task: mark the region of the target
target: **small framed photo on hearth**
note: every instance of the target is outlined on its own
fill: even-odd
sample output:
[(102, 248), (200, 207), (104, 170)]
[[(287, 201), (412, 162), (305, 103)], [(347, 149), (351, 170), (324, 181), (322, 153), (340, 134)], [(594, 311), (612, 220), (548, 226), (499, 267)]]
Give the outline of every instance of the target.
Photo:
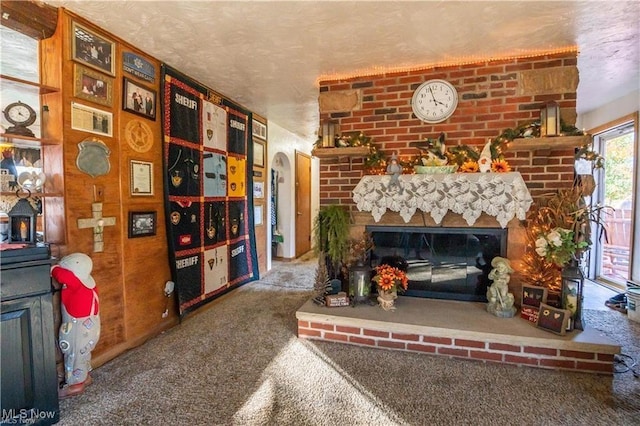
[(134, 238), (139, 237), (152, 236), (156, 234), (156, 211), (149, 211), (141, 212), (129, 211), (129, 227), (128, 238)]
[(531, 286), (523, 285), (522, 288), (522, 302), (521, 300), (523, 306), (539, 307), (541, 303), (547, 303), (547, 288), (536, 286)]
[(538, 318), (536, 323), (537, 327), (559, 335), (564, 335), (568, 327), (571, 316), (571, 311), (553, 307), (542, 302), (539, 309)]

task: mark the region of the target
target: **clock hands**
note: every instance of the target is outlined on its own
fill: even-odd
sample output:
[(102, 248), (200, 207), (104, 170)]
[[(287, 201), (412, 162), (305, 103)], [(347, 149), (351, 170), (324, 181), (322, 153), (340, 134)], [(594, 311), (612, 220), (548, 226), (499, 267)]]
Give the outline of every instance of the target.
[(433, 91), (431, 87), (429, 87), (429, 91), (431, 94), (433, 101), (433, 102), (437, 104), (438, 102), (435, 98), (434, 93), (433, 95)]
[(429, 90), (431, 94), (434, 104), (439, 104), (445, 106), (445, 104), (441, 102), (436, 99), (433, 93), (433, 91), (431, 87), (429, 87)]

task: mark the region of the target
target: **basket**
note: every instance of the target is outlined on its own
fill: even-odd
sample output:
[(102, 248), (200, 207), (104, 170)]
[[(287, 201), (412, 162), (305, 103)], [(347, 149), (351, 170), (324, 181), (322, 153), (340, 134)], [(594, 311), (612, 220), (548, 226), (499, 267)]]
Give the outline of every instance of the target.
[(423, 166), (417, 165), (413, 167), (417, 174), (439, 174), (454, 173), (458, 169), (457, 165), (432, 166)]
[(627, 289), (627, 314), (629, 319), (640, 323), (640, 289)]

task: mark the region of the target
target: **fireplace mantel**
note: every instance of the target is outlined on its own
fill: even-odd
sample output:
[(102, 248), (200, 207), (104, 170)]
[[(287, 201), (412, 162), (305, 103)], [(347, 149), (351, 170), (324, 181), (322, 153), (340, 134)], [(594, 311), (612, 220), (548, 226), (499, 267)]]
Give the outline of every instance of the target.
[(353, 191), (353, 200), (360, 211), (371, 212), (375, 222), (379, 222), (386, 210), (397, 212), (407, 224), (418, 209), (431, 215), (436, 224), (440, 224), (444, 216), (450, 211), (461, 215), (469, 226), (473, 226), (482, 213), (494, 217), (503, 229), (514, 217), (524, 220), (532, 202), (532, 198), (519, 172), (510, 173), (483, 173), (423, 174), (401, 175), (397, 184), (391, 184), (391, 176), (367, 175), (363, 177)]

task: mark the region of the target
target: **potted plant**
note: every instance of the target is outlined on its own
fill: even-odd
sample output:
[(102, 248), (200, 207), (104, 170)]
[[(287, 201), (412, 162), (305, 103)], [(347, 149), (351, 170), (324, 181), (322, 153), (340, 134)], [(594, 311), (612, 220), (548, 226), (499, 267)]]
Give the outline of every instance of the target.
[(327, 277), (335, 279), (339, 278), (343, 262), (349, 250), (349, 224), (350, 220), (348, 212), (344, 207), (337, 205), (329, 205), (321, 208), (314, 222), (314, 236), (315, 250), (318, 255), (319, 262), (325, 262)]

